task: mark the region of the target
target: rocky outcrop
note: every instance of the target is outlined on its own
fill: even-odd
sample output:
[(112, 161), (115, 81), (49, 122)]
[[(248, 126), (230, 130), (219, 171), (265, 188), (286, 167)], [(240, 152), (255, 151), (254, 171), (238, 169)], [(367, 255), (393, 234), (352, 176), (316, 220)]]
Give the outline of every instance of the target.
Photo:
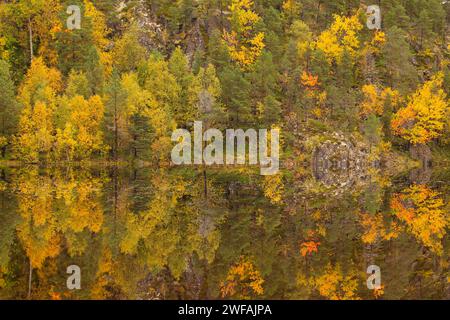
[(432, 154), (430, 148), (426, 145), (420, 144), (418, 145), (412, 145), (410, 148), (410, 152), (411, 158), (415, 160), (420, 161), (421, 165), (410, 172), (410, 181), (417, 184), (427, 184), (431, 179), (432, 169), (431, 171), (432, 165)]
[(167, 45), (167, 37), (165, 34), (164, 26), (159, 23), (150, 5), (143, 0), (139, 0), (135, 2), (122, 1), (117, 4), (118, 17), (122, 19), (127, 19), (128, 16), (132, 16), (139, 29), (139, 43), (149, 51), (156, 50), (163, 52)]
[(347, 187), (353, 185), (360, 180), (366, 180), (368, 175), (367, 171), (368, 167), (375, 164), (369, 164), (369, 152), (368, 148), (365, 144), (359, 143), (354, 139), (346, 138), (342, 134), (334, 133), (332, 139), (326, 141), (315, 149), (312, 160), (313, 173), (316, 179), (320, 181), (326, 186)]

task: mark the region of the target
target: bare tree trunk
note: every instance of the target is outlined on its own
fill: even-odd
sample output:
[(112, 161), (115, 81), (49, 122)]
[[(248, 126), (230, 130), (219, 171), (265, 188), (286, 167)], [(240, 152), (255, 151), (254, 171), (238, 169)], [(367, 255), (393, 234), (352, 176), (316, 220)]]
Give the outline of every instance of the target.
[(31, 259), (29, 262), (29, 274), (28, 289), (28, 293), (27, 298), (30, 299), (31, 295), (32, 278), (32, 273), (33, 267), (32, 269)]
[(208, 194), (207, 179), (207, 174), (205, 164), (203, 166), (203, 171), (204, 187), (204, 194), (206, 200), (208, 198)]
[(114, 233), (113, 231), (114, 236), (116, 236), (117, 226), (117, 222), (118, 202), (118, 192), (119, 187), (118, 180), (118, 173), (117, 171), (118, 169), (116, 165), (114, 165), (113, 168), (113, 181), (114, 197), (113, 201), (114, 221)]
[(223, 18), (224, 14), (223, 9), (223, 5), (222, 0), (220, 0), (220, 4), (219, 2), (220, 8), (220, 25), (222, 31), (224, 27)]
[(118, 97), (117, 96), (117, 92), (115, 92), (114, 95), (114, 161), (117, 161), (118, 159), (118, 122), (117, 105), (117, 101)]
[(320, 11), (321, 4), (322, 4), (320, 0), (318, 2), (317, 11), (316, 20), (315, 24), (316, 22), (316, 26), (317, 26), (319, 21)]
[(34, 55), (33, 48), (33, 37), (31, 24), (31, 20), (32, 19), (28, 18), (29, 39), (30, 51), (30, 60), (32, 63)]
[(425, 144), (410, 145), (410, 153), (412, 158), (421, 162), (421, 166), (415, 169), (410, 172), (410, 181), (419, 184), (427, 184), (431, 180), (432, 166), (432, 155), (431, 150), (429, 146)]

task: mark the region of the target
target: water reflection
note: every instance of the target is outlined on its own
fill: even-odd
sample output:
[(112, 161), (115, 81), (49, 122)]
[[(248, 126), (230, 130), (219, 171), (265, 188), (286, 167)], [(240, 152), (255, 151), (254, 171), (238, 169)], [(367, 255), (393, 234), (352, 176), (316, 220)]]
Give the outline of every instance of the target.
[[(229, 298), (234, 299), (352, 299), (449, 298), (449, 238), (447, 234), (450, 223), (448, 199), (450, 194), (448, 187), (438, 181), (448, 181), (448, 176), (432, 176), (427, 184), (413, 183), (402, 177), (388, 178), (372, 173), (369, 179), (350, 190), (324, 189), (312, 183), (299, 183), (287, 175), (267, 178), (242, 170), (223, 172), (208, 171), (206, 178), (202, 171), (193, 169), (163, 170), (116, 168), (2, 168), (0, 190), (0, 299), (191, 299)], [(81, 267), (81, 290), (69, 291), (66, 286), (66, 267), (74, 264)], [(368, 291), (366, 268), (374, 263), (382, 269), (382, 289)]]

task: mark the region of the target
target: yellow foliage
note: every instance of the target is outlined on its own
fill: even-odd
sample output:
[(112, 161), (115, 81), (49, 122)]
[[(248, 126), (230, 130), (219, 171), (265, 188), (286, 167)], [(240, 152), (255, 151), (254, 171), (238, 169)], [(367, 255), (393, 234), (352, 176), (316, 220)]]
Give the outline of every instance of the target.
[(87, 230), (93, 233), (99, 233), (103, 223), (103, 209), (99, 201), (101, 185), (100, 179), (94, 179), (88, 175), (84, 177), (78, 174), (76, 178), (69, 171), (65, 171), (63, 176), (57, 171), (53, 173), (52, 177), (39, 175), (38, 170), (34, 169), (20, 175), (16, 187), (19, 213), (23, 219), (23, 223), (19, 224), (17, 228), (19, 239), (24, 247), (33, 267), (38, 269), (42, 267), (47, 258), (56, 257), (61, 252), (63, 242), (70, 255), (82, 254), (87, 246), (83, 241), (77, 240), (82, 232)]
[(236, 297), (240, 299), (248, 300), (252, 297), (264, 294), (263, 284), (264, 280), (261, 275), (252, 262), (245, 257), (241, 257), (239, 263), (231, 267), (225, 281), (221, 283), (221, 291), (222, 297)]
[(43, 57), (45, 57), (45, 61), (49, 63), (49, 65), (54, 66), (58, 65), (58, 55), (54, 43), (56, 40), (57, 33), (63, 28), (61, 20), (59, 16), (63, 8), (60, 0), (49, 0), (43, 2), (43, 7), (40, 13), (34, 17), (34, 29), (35, 37), (39, 39), (39, 43), (38, 54)]
[(414, 144), (424, 144), (438, 137), (442, 134), (446, 120), (446, 116), (449, 111), (449, 103), (445, 92), (442, 88), (444, 79), (443, 73), (439, 73), (427, 82), (419, 89), (411, 97), (407, 106), (399, 110), (394, 116), (392, 123), (392, 128), (394, 133), (404, 138)]
[(108, 289), (108, 285), (110, 285), (111, 280), (114, 269), (114, 263), (110, 247), (103, 246), (102, 249), (99, 262), (98, 263), (98, 267), (95, 281), (90, 293), (92, 299), (108, 299), (109, 295)]
[(85, 16), (91, 19), (93, 28), (93, 34), (94, 42), (97, 47), (103, 51), (107, 46), (109, 42), (106, 36), (110, 30), (106, 27), (106, 20), (104, 14), (100, 11), (96, 9), (92, 2), (88, 0), (84, 0), (85, 12)]
[(450, 225), (450, 218), (449, 214), (444, 208), (444, 202), (438, 193), (433, 191), (424, 185), (413, 185), (405, 190), (401, 193), (395, 195), (391, 201), (391, 208), (395, 216), (406, 225), (409, 231), (420, 241), (427, 247), (438, 255), (442, 255), (443, 249), (441, 241), (447, 233), (447, 229)]
[(377, 31), (374, 35), (373, 39), (372, 40), (372, 45), (378, 47), (384, 45), (386, 41), (386, 34), (382, 31)]
[[(148, 205), (149, 209), (137, 215), (131, 212), (127, 212), (124, 223), (126, 230), (125, 236), (120, 243), (121, 252), (132, 255), (138, 253), (138, 245), (142, 245), (146, 253), (143, 258), (146, 266), (153, 270), (160, 270), (167, 266), (175, 278), (180, 278), (186, 268), (186, 257), (196, 251), (200, 256), (204, 256), (205, 251), (200, 249), (202, 242), (201, 236), (199, 235), (197, 221), (199, 212), (197, 207), (185, 205), (179, 200), (187, 195), (192, 195), (193, 189), (187, 187), (184, 180), (169, 175), (162, 169), (156, 173), (152, 180), (152, 185), (155, 191), (153, 198)], [(189, 218), (181, 223), (184, 218)], [(211, 240), (217, 237), (213, 235)], [(211, 253), (205, 253), (210, 257)]]
[(51, 197), (52, 187), (50, 179), (39, 177), (37, 170), (32, 170), (23, 179), (18, 181), (18, 211), (24, 221), (17, 226), (18, 237), (23, 246), (33, 268), (40, 269), (46, 259), (52, 257), (56, 257), (59, 253), (61, 249), (61, 237), (58, 233), (57, 227), (58, 227), (56, 216), (52, 211), (52, 204)]
[(82, 232), (86, 229), (94, 233), (100, 232), (103, 221), (103, 210), (99, 202), (99, 198), (100, 194), (99, 189), (101, 185), (98, 179), (84, 179), (79, 181), (78, 181), (71, 191), (75, 196), (73, 204), (69, 202), (67, 205), (68, 208), (67, 213), (67, 219), (65, 222), (70, 230), (76, 233)]
[(282, 174), (277, 174), (275, 175), (268, 175), (263, 177), (263, 186), (264, 194), (267, 199), (269, 199), (272, 204), (277, 204), (282, 202), (282, 200), (284, 189), (284, 185), (282, 179)]
[(298, 44), (296, 44), (299, 60), (299, 64), (306, 66), (307, 62), (307, 54), (311, 48), (311, 43), (313, 40), (313, 34), (306, 23), (300, 20), (294, 20), (290, 28), (289, 32)]
[(253, 0), (232, 0), (232, 4), (230, 6), (231, 15), (230, 19), (232, 26), (231, 32), (224, 31), (223, 37), (227, 44), (230, 55), (232, 59), (245, 69), (252, 65), (261, 54), (264, 47), (264, 32), (255, 32), (254, 27), (261, 19), (258, 14), (252, 11), (253, 4)]
[(112, 54), (106, 50), (109, 44), (109, 39), (108, 41), (107, 36), (110, 31), (106, 24), (106, 19), (103, 13), (95, 8), (92, 2), (88, 0), (84, 0), (85, 10), (85, 16), (91, 19), (92, 23), (93, 31), (93, 40), (99, 54), (101, 64), (104, 66), (104, 73), (106, 77), (110, 76), (112, 72), (112, 67), (113, 63)]
[(382, 49), (386, 42), (386, 34), (382, 31), (379, 30), (375, 32), (372, 39), (369, 44), (367, 48), (371, 52), (375, 54), (379, 54), (381, 51), (381, 47)]
[(18, 133), (14, 145), (15, 152), (18, 157), (29, 162), (33, 162), (37, 161), (39, 157), (39, 153), (48, 153), (51, 149), (54, 140), (53, 133), (53, 117), (56, 106), (56, 95), (61, 89), (61, 75), (56, 69), (48, 68), (44, 63), (41, 57), (34, 59), (26, 76), (19, 89), (19, 94), (18, 99), (24, 107), (19, 119)]
[(57, 128), (55, 140), (55, 154), (56, 158), (70, 161), (74, 159), (87, 159), (95, 152), (102, 152), (106, 150), (106, 146), (103, 143), (103, 137), (101, 129), (101, 124), (103, 119), (104, 109), (104, 105), (100, 97), (96, 95), (87, 100), (80, 96), (76, 96), (68, 101), (70, 116), (63, 130)]
[(56, 131), (55, 144), (55, 154), (56, 158), (65, 160), (70, 161), (75, 157), (75, 151), (77, 144), (77, 142), (74, 136), (75, 134), (73, 127), (71, 123), (67, 123), (64, 129), (62, 131), (59, 127)]
[(360, 110), (360, 115), (365, 117), (371, 114), (381, 116), (383, 113), (385, 104), (389, 98), (390, 101), (394, 106), (398, 104), (400, 95), (397, 91), (390, 88), (389, 87), (382, 90), (378, 89), (375, 85), (370, 84), (363, 86), (362, 91), (364, 95), (364, 100), (361, 105)]
[(371, 215), (363, 212), (360, 216), (360, 223), (364, 229), (364, 233), (362, 235), (362, 239), (363, 243), (369, 244), (373, 244), (380, 240), (389, 240), (397, 238), (399, 236), (400, 230), (399, 226), (395, 222), (391, 223), (390, 227), (390, 231), (386, 228), (383, 219), (383, 215), (379, 214)]
[(379, 287), (381, 288), (375, 288), (373, 291), (373, 292), (375, 299), (378, 299), (384, 295), (385, 291), (385, 285), (383, 284)]
[(33, 60), (24, 80), (20, 85), (18, 99), (26, 107), (31, 107), (38, 101), (46, 103), (53, 103), (56, 95), (62, 88), (61, 75), (57, 69), (47, 67), (41, 57), (33, 59)]
[(5, 288), (6, 284), (6, 282), (4, 278), (4, 274), (6, 273), (4, 269), (1, 266), (0, 269), (0, 289), (1, 289)]
[(51, 150), (53, 142), (53, 138), (52, 134), (53, 130), (53, 125), (52, 121), (53, 113), (53, 108), (41, 102), (37, 102), (34, 108), (25, 108), (22, 113), (19, 120), (19, 133), (15, 141), (15, 150), (17, 155), (22, 159), (29, 162), (33, 162), (37, 161), (39, 157), (39, 153), (47, 153)]
[(0, 136), (0, 148), (1, 148), (7, 145), (8, 143), (8, 138), (4, 136)]
[(381, 115), (383, 112), (383, 105), (380, 100), (379, 102), (377, 88), (373, 85), (367, 85), (363, 86), (362, 91), (363, 92), (365, 97), (365, 101), (362, 104), (361, 109), (361, 114), (364, 115), (372, 114)]
[(88, 157), (95, 151), (101, 151), (105, 149), (103, 142), (103, 137), (100, 128), (104, 113), (104, 104), (99, 96), (95, 95), (86, 100), (79, 96), (74, 97), (71, 102), (71, 111), (70, 121), (74, 126), (77, 133), (78, 147), (78, 155), (81, 157)]
[(334, 21), (330, 27), (330, 28), (322, 32), (314, 45), (318, 49), (324, 52), (327, 59), (330, 64), (334, 62), (340, 63), (345, 51), (349, 53), (351, 57), (355, 57), (358, 55), (358, 51), (360, 44), (357, 34), (363, 27), (359, 20), (359, 16), (357, 14), (350, 17), (344, 17), (337, 15), (334, 16)]
[(333, 267), (329, 264), (325, 269), (324, 273), (313, 281), (315, 286), (319, 292), (320, 295), (331, 300), (357, 300), (361, 299), (356, 295), (356, 293), (358, 286), (358, 281), (355, 276), (349, 275), (345, 277), (342, 273), (341, 267), (338, 265)]
[(301, 5), (298, 0), (285, 0), (282, 5), (283, 13), (290, 17), (295, 17), (299, 15), (299, 13), (300, 15)]
[(7, 61), (8, 61), (10, 56), (10, 52), (6, 49), (6, 45), (7, 41), (5, 37), (0, 36), (0, 59)]

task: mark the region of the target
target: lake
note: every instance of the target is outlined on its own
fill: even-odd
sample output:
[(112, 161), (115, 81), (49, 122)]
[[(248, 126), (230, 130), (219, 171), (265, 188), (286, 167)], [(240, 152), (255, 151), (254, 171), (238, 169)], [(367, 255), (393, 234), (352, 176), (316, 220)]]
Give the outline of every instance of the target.
[[(152, 168), (64, 166), (45, 167), (32, 166), (28, 167), (2, 167), (0, 183), (0, 299), (334, 299), (450, 299), (449, 249), (449, 169), (437, 168), (426, 173), (411, 172), (384, 176), (382, 171), (374, 172), (359, 181), (326, 187), (315, 179), (299, 180), (285, 171), (283, 179), (259, 176), (258, 170), (241, 168), (213, 169), (192, 168), (158, 169)], [(379, 267), (379, 285), (369, 288), (372, 281), (367, 271), (370, 266)], [(79, 279), (74, 280), (72, 272), (66, 273), (70, 266), (79, 266)], [(69, 289), (74, 281), (79, 281), (80, 289)]]

